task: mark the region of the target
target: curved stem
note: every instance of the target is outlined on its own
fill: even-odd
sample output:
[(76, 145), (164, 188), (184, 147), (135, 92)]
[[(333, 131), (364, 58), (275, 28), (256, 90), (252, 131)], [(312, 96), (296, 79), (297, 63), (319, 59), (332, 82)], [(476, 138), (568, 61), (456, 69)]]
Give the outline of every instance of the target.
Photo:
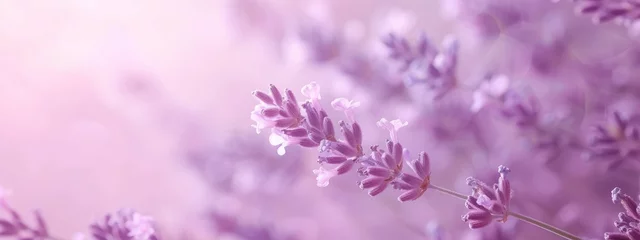
[[(527, 223), (538, 227), (542, 229), (557, 235), (558, 236), (568, 240), (581, 240), (581, 238), (572, 234), (561, 229), (541, 221), (531, 217), (521, 214), (509, 211), (508, 215), (512, 216), (522, 221)], [(467, 200), (467, 196), (449, 189), (431, 184), (428, 186), (433, 189), (446, 194), (466, 201)]]
[(543, 222), (534, 218), (521, 214), (509, 211), (509, 215), (528, 223), (553, 233), (559, 236), (569, 240), (581, 240), (581, 238), (572, 234), (561, 229)]
[(458, 198), (462, 200), (467, 200), (467, 195), (462, 194), (448, 189), (431, 184), (430, 183), (429, 188), (431, 188), (444, 193)]

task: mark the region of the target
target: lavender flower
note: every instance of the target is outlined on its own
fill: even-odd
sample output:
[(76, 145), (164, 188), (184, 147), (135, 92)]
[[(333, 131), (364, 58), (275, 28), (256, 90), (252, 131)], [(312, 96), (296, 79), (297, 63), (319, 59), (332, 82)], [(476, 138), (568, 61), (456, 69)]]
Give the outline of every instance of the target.
[(369, 189), (368, 194), (371, 196), (375, 196), (379, 194), (387, 188), (388, 184), (399, 176), (403, 167), (403, 148), (401, 144), (388, 141), (387, 144), (387, 152), (374, 145), (371, 149), (372, 152), (369, 158), (364, 159), (361, 163), (365, 166), (358, 169), (358, 174), (365, 178), (358, 183), (361, 189)]
[(286, 89), (284, 98), (275, 86), (271, 85), (269, 94), (259, 91), (254, 91), (253, 94), (260, 102), (251, 114), (251, 119), (257, 123), (253, 126), (259, 134), (261, 130), (268, 128), (272, 128), (272, 133), (270, 137), (270, 141), (272, 145), (280, 146), (278, 150), (278, 154), (285, 155), (285, 147), (290, 145), (299, 144), (303, 146), (317, 146), (318, 143), (312, 141), (307, 138), (308, 131), (301, 126), (304, 119), (297, 101), (292, 91)]
[(431, 170), (429, 157), (426, 152), (421, 152), (418, 158), (409, 163), (409, 165), (416, 174), (417, 176), (410, 174), (406, 173), (402, 173), (392, 184), (395, 189), (404, 190), (405, 192), (397, 198), (401, 202), (403, 202), (411, 200), (415, 200), (420, 197), (425, 193), (427, 189), (430, 185), (430, 180)]
[[(297, 128), (301, 127), (315, 136), (309, 136), (310, 141), (319, 144), (318, 162), (323, 166), (313, 172), (317, 175), (317, 185), (321, 187), (327, 186), (332, 178), (350, 171), (355, 163), (360, 163), (364, 166), (358, 169), (358, 174), (365, 178), (357, 183), (361, 189), (368, 189), (369, 195), (376, 196), (385, 190), (390, 183), (395, 189), (405, 191), (397, 198), (401, 202), (415, 200), (424, 194), (427, 189), (431, 188), (457, 198), (465, 199), (464, 195), (431, 183), (431, 173), (429, 156), (424, 152), (420, 153), (418, 159), (410, 161), (408, 150), (399, 143), (397, 133), (398, 129), (408, 124), (399, 120), (390, 121), (383, 119), (378, 122), (378, 126), (389, 131), (390, 140), (386, 141), (386, 150), (382, 150), (379, 146), (371, 146), (371, 154), (365, 156), (362, 146), (362, 132), (358, 123), (353, 120), (353, 125), (342, 121), (339, 122), (344, 139), (337, 139), (333, 130), (333, 125), (326, 114), (318, 104), (308, 101), (303, 104), (305, 111), (301, 125), (297, 126), (281, 127), (273, 126), (274, 131), (280, 131), (287, 135), (293, 135), (291, 127)], [(500, 166), (498, 170), (500, 176), (497, 184), (492, 189), (486, 184), (474, 178), (467, 178), (468, 185), (472, 187), (474, 193), (466, 198), (465, 205), (470, 211), (461, 218), (473, 229), (484, 227), (494, 221), (505, 223), (508, 217), (512, 216), (570, 240), (576, 240), (581, 239), (572, 234), (527, 216), (509, 211), (512, 192), (510, 183), (506, 176), (511, 171), (506, 167)], [(408, 163), (416, 175), (403, 172), (404, 160)], [(336, 168), (325, 168), (323, 164), (336, 164)], [(263, 104), (270, 101), (260, 99)], [(348, 119), (353, 113), (347, 113)], [(348, 109), (343, 106), (340, 110)], [(313, 89), (320, 89), (315, 85)], [(289, 99), (296, 99), (293, 95)]]
[(614, 226), (618, 229), (619, 232), (612, 233), (612, 232), (605, 233), (604, 236), (605, 240), (631, 240), (640, 239), (640, 230), (638, 227), (640, 223), (640, 213), (638, 207), (638, 203), (631, 197), (626, 194), (622, 193), (620, 188), (617, 187), (612, 190), (611, 195), (613, 203), (620, 203), (626, 211), (618, 213), (618, 220), (614, 222)]
[(470, 228), (473, 229), (485, 227), (495, 220), (502, 223), (506, 222), (509, 215), (509, 208), (511, 196), (511, 191), (510, 184), (506, 177), (506, 175), (511, 171), (506, 167), (500, 166), (498, 170), (500, 174), (499, 181), (492, 188), (482, 181), (472, 178), (467, 178), (467, 184), (473, 188), (473, 194), (467, 198), (465, 205), (470, 211), (462, 217), (463, 221), (468, 223)]

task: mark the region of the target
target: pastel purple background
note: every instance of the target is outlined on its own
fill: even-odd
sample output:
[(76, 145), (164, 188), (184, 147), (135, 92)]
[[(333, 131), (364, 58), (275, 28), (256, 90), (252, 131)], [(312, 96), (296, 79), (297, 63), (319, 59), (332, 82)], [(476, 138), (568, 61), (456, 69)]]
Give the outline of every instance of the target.
[[(221, 234), (209, 212), (224, 212), (245, 224), (293, 234), (302, 239), (431, 239), (426, 228), (431, 223), (439, 223), (452, 240), (468, 235), (468, 227), (459, 219), (465, 210), (462, 202), (431, 191), (415, 202), (399, 203), (390, 192), (372, 199), (357, 187), (355, 174), (334, 179), (328, 188), (317, 188), (312, 170), (317, 168), (313, 150), (290, 149), (285, 157), (275, 155), (276, 148), (268, 145), (267, 134), (255, 135), (248, 115), (255, 104), (250, 91), (267, 88), (270, 83), (299, 92), (301, 86), (316, 80), (321, 86), (325, 105), (336, 97), (355, 98), (363, 103), (357, 114), (368, 144), (381, 144), (387, 134), (374, 125), (381, 118), (409, 120), (410, 130), (401, 130), (400, 137), (413, 152), (428, 151), (434, 160), (434, 182), (467, 193), (464, 178), (471, 175), (494, 182), (498, 165), (508, 162), (513, 172), (516, 207), (521, 211), (584, 236), (598, 238), (606, 231), (612, 231), (618, 208), (610, 202), (609, 190), (619, 185), (635, 197), (639, 189), (636, 173), (605, 172), (602, 164), (583, 161), (578, 152), (558, 157), (565, 162), (544, 165), (548, 151), (529, 150), (517, 128), (487, 110), (472, 116), (467, 110), (472, 91), (460, 90), (438, 104), (422, 104), (421, 94), (408, 95), (410, 100), (380, 99), (372, 89), (356, 85), (329, 65), (292, 62), (296, 50), (286, 38), (310, 17), (305, 12), (312, 2), (285, 0), (204, 0), (170, 1), (166, 0), (112, 1), (76, 0), (36, 1), (0, 0), (0, 185), (13, 190), (10, 200), (20, 211), (41, 208), (53, 232), (60, 236), (71, 236), (105, 213), (128, 206), (155, 218), (164, 239), (244, 239), (229, 233)], [(573, 16), (571, 4), (520, 0), (514, 10), (528, 13), (528, 18), (511, 26), (500, 15), (491, 16), (500, 24), (484, 23), (465, 11), (465, 0), (458, 0), (462, 18), (445, 18), (440, 1), (410, 1), (327, 0), (330, 23), (337, 28), (362, 23), (366, 45), (377, 40), (390, 13), (405, 12), (416, 20), (406, 33), (410, 39), (422, 30), (437, 44), (448, 34), (456, 34), (462, 43), (457, 72), (462, 85), (473, 88), (487, 72), (503, 72), (534, 92), (548, 115), (561, 116), (556, 125), (585, 140), (590, 126), (601, 122), (614, 107), (632, 116), (637, 108), (637, 85), (637, 63), (637, 42), (621, 26), (593, 25), (587, 17)], [(515, 239), (555, 239), (553, 235), (518, 223)], [(615, 83), (621, 88), (602, 88), (597, 84)], [(470, 239), (504, 239), (496, 236)]]

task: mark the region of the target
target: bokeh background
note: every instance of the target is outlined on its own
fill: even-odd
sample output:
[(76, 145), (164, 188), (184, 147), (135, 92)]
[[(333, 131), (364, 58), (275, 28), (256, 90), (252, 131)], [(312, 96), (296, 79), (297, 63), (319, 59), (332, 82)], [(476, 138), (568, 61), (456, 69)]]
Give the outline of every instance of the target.
[[(434, 239), (434, 228), (445, 232), (445, 239), (555, 239), (553, 235), (513, 221), (472, 233), (459, 217), (466, 212), (463, 203), (432, 191), (414, 202), (399, 203), (392, 189), (373, 199), (358, 188), (356, 174), (334, 179), (328, 188), (318, 188), (312, 170), (317, 168), (314, 150), (289, 147), (286, 156), (278, 156), (266, 133), (256, 135), (248, 115), (256, 103), (250, 93), (256, 89), (266, 90), (269, 83), (296, 91), (313, 80), (321, 85), (325, 106), (335, 97), (347, 97), (363, 102), (356, 115), (365, 132), (365, 144), (382, 144), (387, 133), (374, 125), (379, 118), (408, 120), (410, 130), (401, 130), (400, 140), (415, 153), (425, 149), (432, 157), (434, 183), (467, 193), (464, 178), (473, 175), (491, 183), (497, 179), (496, 166), (507, 163), (513, 171), (515, 209), (587, 237), (600, 238), (605, 231), (612, 231), (618, 208), (611, 203), (609, 191), (618, 185), (634, 196), (639, 192), (637, 172), (631, 166), (610, 171), (602, 161), (584, 161), (584, 148), (571, 145), (586, 142), (589, 127), (604, 122), (611, 111), (618, 110), (631, 119), (638, 106), (638, 47), (632, 29), (612, 24), (594, 25), (588, 17), (574, 15), (571, 2), (476, 0), (385, 1), (377, 0), (138, 0), (134, 1), (62, 0), (54, 1), (0, 0), (0, 185), (14, 191), (9, 200), (20, 212), (41, 208), (53, 232), (69, 238), (106, 213), (128, 206), (155, 218), (163, 239)], [(345, 62), (332, 59), (358, 55), (381, 64), (380, 37), (392, 31), (412, 41), (423, 31), (437, 47), (448, 34), (456, 37), (460, 44), (456, 74), (460, 85), (440, 100), (433, 100), (423, 86), (405, 86), (400, 75), (376, 77), (345, 73)], [(488, 73), (502, 73), (539, 100), (545, 134), (518, 127), (490, 108), (476, 113), (469, 111), (474, 89)], [(316, 53), (331, 53), (326, 59), (312, 58)]]

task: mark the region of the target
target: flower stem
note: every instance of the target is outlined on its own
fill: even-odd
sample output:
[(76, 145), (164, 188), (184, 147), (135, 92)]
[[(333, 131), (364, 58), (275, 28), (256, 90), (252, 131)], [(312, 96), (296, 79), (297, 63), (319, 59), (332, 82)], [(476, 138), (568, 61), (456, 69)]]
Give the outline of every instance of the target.
[[(557, 235), (558, 236), (568, 240), (581, 240), (581, 238), (572, 234), (561, 229), (541, 221), (531, 217), (521, 214), (509, 211), (508, 215), (512, 216), (522, 221), (527, 223), (538, 227), (542, 229)], [(438, 191), (446, 194), (466, 201), (467, 200), (467, 196), (449, 189), (431, 184), (430, 183), (429, 187)]]

